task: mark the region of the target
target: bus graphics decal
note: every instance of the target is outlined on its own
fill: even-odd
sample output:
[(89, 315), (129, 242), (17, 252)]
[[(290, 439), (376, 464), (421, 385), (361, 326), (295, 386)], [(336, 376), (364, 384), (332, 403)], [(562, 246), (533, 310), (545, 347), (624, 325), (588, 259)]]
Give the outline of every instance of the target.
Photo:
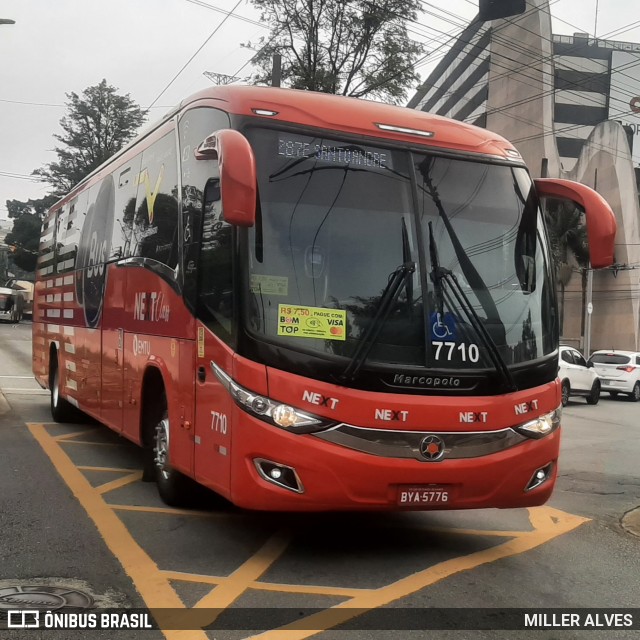
[(149, 225), (153, 225), (154, 215), (154, 207), (156, 198), (160, 190), (160, 186), (162, 182), (164, 174), (164, 165), (162, 165), (153, 191), (151, 189), (149, 173), (148, 169), (145, 168), (137, 177), (136, 184), (144, 184), (147, 207), (148, 219)]
[(99, 323), (101, 315), (106, 276), (105, 263), (110, 251), (111, 240), (113, 227), (115, 191), (112, 175), (108, 175), (102, 180), (96, 198), (93, 202), (90, 194), (90, 202), (84, 223), (78, 251), (76, 282), (76, 290), (78, 302), (83, 308), (86, 322), (89, 327), (96, 327)]
[(346, 311), (307, 306), (278, 304), (278, 326), (277, 335), (307, 338), (316, 338), (346, 341)]

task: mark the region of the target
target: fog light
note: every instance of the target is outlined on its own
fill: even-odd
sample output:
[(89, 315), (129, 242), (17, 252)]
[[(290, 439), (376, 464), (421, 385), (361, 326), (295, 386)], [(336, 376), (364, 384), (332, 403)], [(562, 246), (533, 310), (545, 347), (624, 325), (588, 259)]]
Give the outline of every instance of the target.
[(253, 460), (256, 469), (261, 477), (265, 480), (282, 488), (298, 493), (304, 493), (304, 488), (294, 468), (286, 465), (259, 458)]
[(533, 489), (538, 487), (545, 482), (546, 482), (551, 475), (553, 468), (553, 463), (549, 463), (535, 471), (530, 480), (525, 488), (525, 491), (529, 491)]

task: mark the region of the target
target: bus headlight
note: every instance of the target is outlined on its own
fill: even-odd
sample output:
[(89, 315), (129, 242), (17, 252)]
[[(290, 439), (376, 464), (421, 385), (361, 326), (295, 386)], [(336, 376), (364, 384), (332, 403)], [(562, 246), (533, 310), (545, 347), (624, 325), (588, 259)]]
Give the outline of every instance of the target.
[(334, 426), (336, 422), (300, 410), (292, 406), (277, 402), (267, 397), (254, 393), (238, 384), (216, 364), (211, 361), (210, 366), (214, 374), (228, 391), (240, 408), (260, 419), (277, 427), (299, 434), (316, 432)]
[(560, 405), (557, 409), (547, 414), (542, 415), (534, 420), (525, 423), (514, 428), (516, 431), (525, 436), (534, 439), (540, 439), (552, 433), (560, 426), (562, 407)]

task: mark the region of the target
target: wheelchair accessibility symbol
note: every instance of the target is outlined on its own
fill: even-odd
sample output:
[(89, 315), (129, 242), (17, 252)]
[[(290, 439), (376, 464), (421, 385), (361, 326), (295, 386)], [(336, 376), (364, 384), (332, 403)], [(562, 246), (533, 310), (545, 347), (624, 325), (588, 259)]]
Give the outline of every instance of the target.
[(456, 341), (456, 327), (455, 318), (449, 313), (441, 314), (438, 312), (433, 312), (430, 317), (431, 333), (432, 340), (443, 340)]

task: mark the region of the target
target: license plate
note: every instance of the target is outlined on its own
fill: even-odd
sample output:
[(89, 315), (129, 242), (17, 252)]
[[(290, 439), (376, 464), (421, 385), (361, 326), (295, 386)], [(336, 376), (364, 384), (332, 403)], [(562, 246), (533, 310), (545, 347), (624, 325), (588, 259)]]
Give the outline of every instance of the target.
[(451, 487), (444, 485), (425, 485), (427, 486), (401, 487), (398, 488), (397, 499), (397, 505), (402, 506), (440, 505), (445, 505), (450, 504), (453, 496)]

